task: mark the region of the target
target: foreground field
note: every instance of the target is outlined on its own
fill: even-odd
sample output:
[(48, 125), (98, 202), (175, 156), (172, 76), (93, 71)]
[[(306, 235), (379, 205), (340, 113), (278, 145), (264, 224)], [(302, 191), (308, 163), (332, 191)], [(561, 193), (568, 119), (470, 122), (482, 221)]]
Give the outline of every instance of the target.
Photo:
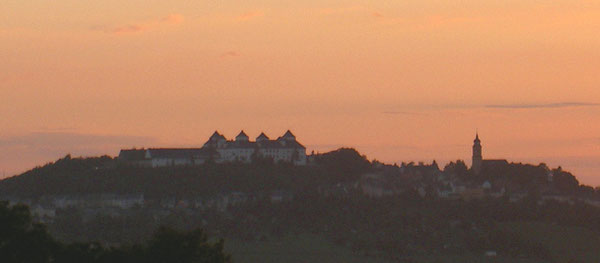
[(236, 240), (227, 240), (225, 244), (225, 251), (232, 254), (234, 262), (239, 263), (249, 263), (253, 262), (276, 263), (282, 262), (295, 263), (299, 263), (320, 262), (324, 263), (345, 262), (352, 263), (356, 262), (375, 263), (384, 263), (391, 262), (381, 259), (362, 256), (353, 254), (351, 250), (334, 244), (314, 235), (302, 235), (297, 237), (287, 237), (280, 240), (272, 241), (264, 241), (248, 242)]
[[(316, 262), (350, 262), (384, 263), (397, 261), (374, 256), (367, 256), (355, 254), (348, 248), (334, 244), (317, 235), (302, 235), (295, 237), (286, 237), (279, 240), (261, 241), (254, 241), (250, 242), (228, 239), (224, 250), (233, 255), (234, 262), (242, 263), (263, 262), (288, 262), (293, 263)], [(540, 244), (552, 251), (552, 262), (588, 262), (593, 263), (600, 262), (600, 253), (597, 249), (600, 245), (600, 237), (582, 228), (572, 227), (566, 227), (548, 224), (519, 222), (499, 224), (498, 228), (515, 237)], [(441, 254), (434, 255), (420, 255), (400, 262), (446, 263), (461, 262), (484, 263), (541, 263), (546, 261), (528, 259), (517, 256), (498, 255), (497, 257), (486, 257), (482, 255), (466, 254)]]

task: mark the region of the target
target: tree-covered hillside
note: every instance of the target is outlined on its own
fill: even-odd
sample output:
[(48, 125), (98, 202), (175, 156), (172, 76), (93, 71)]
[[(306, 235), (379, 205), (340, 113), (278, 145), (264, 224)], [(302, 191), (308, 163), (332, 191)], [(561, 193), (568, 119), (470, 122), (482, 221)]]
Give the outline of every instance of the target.
[(46, 229), (45, 225), (33, 221), (28, 207), (20, 205), (11, 206), (6, 202), (0, 202), (0, 261), (7, 263), (31, 262), (40, 263), (72, 263), (76, 262), (97, 263), (164, 263), (173, 261), (195, 263), (199, 262), (214, 263), (222, 263), (231, 262), (230, 256), (223, 252), (224, 245), (222, 240), (214, 243), (209, 242), (205, 232), (199, 229), (188, 232), (182, 232), (163, 227), (157, 229), (155, 233), (144, 243), (130, 246), (112, 247), (108, 248), (99, 243), (87, 242), (64, 243), (53, 238)]
[(73, 158), (69, 156), (19, 175), (0, 181), (0, 196), (13, 200), (28, 202), (38, 217), (48, 223), (48, 231), (61, 242), (99, 242), (106, 245), (124, 245), (141, 244), (152, 240), (154, 231), (164, 225), (187, 231), (203, 227), (211, 235), (240, 243), (267, 244), (291, 239), (314, 238), (357, 256), (391, 261), (420, 262), (446, 262), (442, 259), (456, 258), (455, 262), (468, 261), (485, 262), (484, 252), (494, 251), (500, 262), (594, 262), (600, 257), (596, 250), (586, 248), (576, 252), (559, 239), (559, 233), (574, 239), (572, 243), (600, 244), (599, 190), (581, 185), (573, 175), (559, 168), (550, 168), (543, 164), (537, 165), (514, 163), (488, 168), (476, 175), (460, 160), (447, 164), (441, 171), (435, 161), (429, 164), (411, 162), (393, 166), (370, 160), (353, 149), (343, 149), (313, 156), (309, 166), (300, 166), (257, 159), (251, 164), (234, 163), (154, 168), (140, 168), (123, 165), (111, 157)]
[(353, 149), (340, 149), (333, 152), (318, 155), (313, 166), (295, 166), (287, 163), (275, 164), (267, 160), (260, 160), (250, 164), (235, 163), (221, 164), (208, 164), (200, 166), (151, 168), (138, 168), (118, 165), (115, 159), (108, 156), (85, 158), (72, 158), (68, 156), (51, 163), (38, 167), (19, 175), (0, 181), (0, 195), (37, 198), (46, 195), (74, 195), (108, 193), (126, 194), (135, 193), (142, 193), (149, 197), (173, 196), (179, 197), (207, 196), (234, 191), (252, 193), (278, 190), (301, 191), (314, 186), (357, 180), (360, 175), (372, 168), (369, 161)]

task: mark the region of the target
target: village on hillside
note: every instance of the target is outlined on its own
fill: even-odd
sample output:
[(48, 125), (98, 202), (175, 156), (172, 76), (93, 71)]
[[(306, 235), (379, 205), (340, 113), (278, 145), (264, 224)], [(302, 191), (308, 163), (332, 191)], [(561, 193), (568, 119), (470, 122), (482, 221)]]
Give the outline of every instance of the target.
[[(307, 183), (324, 196), (339, 196), (357, 192), (371, 198), (391, 197), (413, 192), (423, 198), (435, 198), (453, 200), (465, 200), (487, 198), (504, 198), (516, 202), (535, 192), (540, 198), (540, 202), (551, 200), (566, 202), (581, 200), (595, 206), (600, 206), (600, 202), (593, 188), (580, 185), (573, 176), (559, 168), (551, 169), (544, 164), (530, 165), (510, 163), (506, 160), (483, 160), (481, 141), (477, 134), (473, 145), (472, 166), (470, 170), (463, 161), (452, 162), (441, 169), (435, 161), (431, 164), (419, 163), (403, 163), (399, 165), (389, 165), (377, 161), (369, 162), (368, 168), (347, 173), (361, 173), (345, 178), (342, 174), (339, 181), (324, 183), (317, 180)], [(174, 209), (213, 209), (224, 210), (228, 207), (259, 199), (274, 203), (290, 200), (300, 193), (285, 186), (273, 189), (259, 185), (250, 191), (215, 185), (215, 188), (224, 188), (214, 195), (199, 193), (184, 196), (164, 194), (149, 196), (147, 190), (132, 190), (101, 189), (86, 193), (74, 193), (65, 186), (54, 192), (43, 189), (28, 193), (3, 191), (0, 195), (12, 203), (23, 203), (30, 206), (34, 215), (44, 222), (52, 222), (59, 210), (68, 209), (81, 209), (87, 217), (102, 215), (119, 216), (134, 207), (152, 208), (157, 215), (165, 215)], [(94, 166), (94, 170), (128, 169), (120, 172), (121, 177), (130, 177), (125, 171), (166, 171), (170, 169), (204, 167), (208, 165), (246, 165), (267, 160), (275, 165), (293, 165), (285, 169), (314, 169), (321, 165), (318, 154), (306, 155), (306, 148), (299, 142), (289, 129), (284, 135), (272, 141), (263, 132), (252, 142), (242, 130), (234, 140), (228, 140), (216, 131), (201, 148), (169, 148), (123, 149), (116, 159), (110, 158)], [(4, 186), (27, 176), (27, 173), (4, 181)], [(246, 169), (254, 169), (253, 166), (242, 167), (240, 174)], [(75, 182), (62, 181), (57, 183), (68, 185)], [(57, 164), (68, 161), (60, 159)], [(347, 164), (338, 163), (341, 167)]]
[(476, 134), (472, 148), (472, 167), (460, 159), (439, 167), (438, 162), (389, 164), (370, 159), (351, 148), (341, 148), (332, 152), (306, 154), (306, 149), (290, 131), (273, 140), (262, 134), (253, 141), (243, 131), (232, 141), (216, 131), (201, 148), (161, 148), (123, 149), (117, 157), (106, 156), (82, 158), (73, 158), (69, 155), (56, 161), (0, 181), (0, 200), (6, 200), (12, 205), (27, 204), (35, 221), (46, 224), (51, 234), (66, 242), (100, 242), (108, 247), (132, 244), (151, 237), (153, 230), (163, 225), (188, 230), (203, 228), (212, 236), (245, 242), (263, 242), (282, 239), (287, 236), (314, 235), (360, 255), (379, 255), (392, 260), (406, 259), (418, 255), (474, 253), (478, 255), (507, 255), (545, 260), (552, 254), (565, 254), (534, 240), (540, 235), (523, 233), (518, 239), (506, 232), (516, 224), (521, 230), (536, 231), (537, 227), (582, 227), (600, 232), (600, 189), (580, 184), (574, 176), (560, 167), (552, 169), (543, 163), (534, 165), (498, 160), (484, 159), (481, 139)]

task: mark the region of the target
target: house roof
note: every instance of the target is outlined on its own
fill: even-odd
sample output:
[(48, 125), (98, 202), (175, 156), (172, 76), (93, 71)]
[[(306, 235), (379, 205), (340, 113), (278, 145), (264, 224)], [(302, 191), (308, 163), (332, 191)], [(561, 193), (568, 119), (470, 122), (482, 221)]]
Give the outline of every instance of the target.
[(267, 148), (274, 149), (278, 149), (301, 148), (306, 148), (295, 140), (293, 141), (280, 139), (278, 140), (261, 140), (256, 142), (244, 141), (228, 141), (225, 146), (225, 147), (229, 149), (248, 148), (256, 148), (263, 149)]
[(483, 161), (482, 159), (482, 164), (485, 165), (507, 165), (509, 164), (507, 160), (505, 159), (484, 159)]
[(200, 148), (153, 148), (147, 150), (152, 158), (179, 159), (183, 159), (204, 158), (210, 154), (208, 149)]
[(145, 158), (145, 154), (146, 150), (144, 149), (121, 149), (118, 158), (120, 160), (129, 161), (133, 161), (144, 160)]
[(269, 142), (274, 142), (270, 145), (266, 147), (283, 148), (305, 148), (304, 146), (295, 140), (293, 140), (282, 138), (277, 139), (279, 140)]

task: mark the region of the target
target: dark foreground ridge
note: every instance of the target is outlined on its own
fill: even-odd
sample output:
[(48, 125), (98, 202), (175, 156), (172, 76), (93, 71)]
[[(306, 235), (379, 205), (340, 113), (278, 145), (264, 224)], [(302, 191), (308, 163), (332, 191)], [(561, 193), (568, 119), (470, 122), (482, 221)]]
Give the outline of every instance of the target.
[(99, 243), (83, 242), (77, 242), (68, 244), (55, 240), (47, 231), (45, 225), (33, 221), (28, 207), (21, 205), (9, 206), (7, 202), (0, 202), (0, 261), (8, 263), (26, 262), (45, 263), (73, 263), (77, 262), (96, 263), (137, 263), (162, 263), (175, 261), (180, 262), (203, 262), (210, 263), (231, 262), (230, 256), (223, 252), (223, 240), (213, 243), (209, 243), (206, 234), (199, 229), (188, 232), (181, 232), (165, 227), (158, 228), (151, 238), (143, 244), (136, 244), (127, 246), (111, 247), (106, 247)]
[[(580, 184), (572, 174), (559, 168), (552, 169), (543, 164), (536, 165), (502, 162), (484, 166), (475, 173), (460, 160), (450, 163), (441, 170), (435, 161), (430, 164), (403, 163), (399, 165), (388, 165), (368, 159), (353, 149), (343, 148), (332, 152), (314, 155), (309, 165), (302, 166), (265, 159), (256, 159), (249, 163), (236, 162), (152, 168), (124, 166), (111, 157), (73, 158), (69, 156), (17, 176), (0, 181), (0, 195), (13, 203), (24, 203), (31, 207), (35, 219), (46, 223), (51, 234), (62, 242), (98, 242), (104, 246), (129, 247), (152, 240), (155, 230), (164, 225), (187, 231), (203, 227), (209, 235), (224, 238), (234, 244), (228, 248), (236, 262), (257, 262), (278, 256), (280, 261), (293, 262), (292, 251), (287, 251), (291, 258), (281, 258), (282, 248), (266, 251), (272, 244), (289, 240), (310, 240), (304, 243), (331, 244), (332, 248), (322, 253), (324, 258), (336, 258), (338, 249), (365, 260), (415, 262), (477, 262), (492, 256), (501, 262), (598, 262), (600, 254), (595, 248), (600, 244), (600, 190)], [(241, 244), (255, 244), (262, 252), (250, 252)], [(300, 252), (309, 249), (300, 244)], [(322, 259), (316, 261), (335, 262)]]

